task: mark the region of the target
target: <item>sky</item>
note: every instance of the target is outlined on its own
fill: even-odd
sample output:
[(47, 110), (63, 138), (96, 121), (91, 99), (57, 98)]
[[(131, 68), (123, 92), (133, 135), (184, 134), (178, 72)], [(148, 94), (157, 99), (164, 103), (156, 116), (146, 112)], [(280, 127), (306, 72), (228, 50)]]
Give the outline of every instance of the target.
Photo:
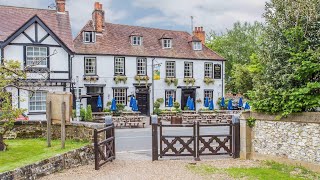
[[(91, 17), (95, 1), (98, 1), (103, 4), (103, 8), (105, 11), (106, 21), (112, 23), (134, 25), (167, 29), (174, 30), (191, 31), (191, 16), (193, 16), (193, 22), (194, 26), (203, 26), (206, 32), (214, 31), (219, 32), (223, 32), (232, 27), (233, 23), (238, 21), (243, 22), (251, 22), (258, 21), (263, 22), (262, 14), (263, 14), (266, 0), (67, 0), (66, 3), (66, 8), (70, 15), (73, 34), (75, 36)], [(46, 9), (51, 5), (55, 3), (55, 0), (0, 0), (0, 5), (5, 5)]]

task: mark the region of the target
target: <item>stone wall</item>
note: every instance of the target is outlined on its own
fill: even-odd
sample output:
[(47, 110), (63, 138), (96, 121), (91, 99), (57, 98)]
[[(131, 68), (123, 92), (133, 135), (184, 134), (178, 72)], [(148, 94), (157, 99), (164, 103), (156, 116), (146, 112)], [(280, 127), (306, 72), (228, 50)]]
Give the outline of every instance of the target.
[[(46, 137), (47, 127), (47, 122), (45, 121), (16, 121), (13, 129), (10, 133), (11, 135), (13, 134), (18, 138), (44, 138)], [(66, 139), (82, 140), (86, 140), (91, 141), (93, 138), (93, 130), (96, 129), (100, 129), (104, 127), (104, 125), (100, 123), (78, 122), (72, 122), (71, 124), (67, 125), (66, 126)], [(51, 129), (53, 139), (59, 139), (61, 136), (61, 126), (59, 125), (52, 125), (52, 131)]]
[[(317, 171), (320, 171), (320, 113), (310, 113), (294, 114), (286, 118), (281, 118), (280, 120), (276, 120), (278, 116), (247, 112), (242, 114), (241, 121), (241, 158), (247, 158), (258, 159), (277, 160), (284, 161), (289, 163), (302, 165)], [(246, 120), (249, 116), (256, 118), (255, 126), (253, 128), (249, 128), (246, 124)]]
[[(82, 148), (71, 151), (68, 152), (48, 159), (43, 160), (39, 162), (29, 165), (10, 171), (4, 173), (0, 173), (0, 178), (1, 180), (24, 179), (37, 179), (44, 176), (67, 169), (76, 167), (89, 164), (94, 162), (94, 152), (93, 147), (89, 145)], [(92, 168), (93, 170), (93, 165)]]

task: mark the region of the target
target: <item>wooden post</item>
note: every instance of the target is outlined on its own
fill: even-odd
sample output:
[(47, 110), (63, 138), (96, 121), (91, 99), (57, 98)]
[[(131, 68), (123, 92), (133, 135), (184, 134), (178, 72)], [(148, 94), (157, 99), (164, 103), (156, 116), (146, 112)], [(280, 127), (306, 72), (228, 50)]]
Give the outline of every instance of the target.
[(158, 131), (157, 133), (158, 125), (158, 119), (157, 115), (153, 115), (151, 116), (152, 128), (152, 161), (158, 160)]
[(61, 106), (62, 110), (61, 113), (62, 111), (61, 124), (61, 148), (64, 149), (65, 147), (66, 131), (65, 126), (66, 120), (65, 115), (66, 117), (66, 103), (64, 102), (63, 101)]
[(200, 125), (199, 121), (195, 122), (194, 123), (194, 129), (193, 127), (194, 135), (194, 145), (195, 157), (195, 161), (200, 161), (199, 150), (200, 149), (199, 145), (200, 139), (199, 141), (200, 135)]
[(52, 137), (51, 132), (52, 121), (51, 116), (52, 118), (51, 113), (52, 113), (51, 110), (51, 101), (49, 101), (46, 105), (46, 109), (47, 125), (47, 146), (50, 147), (51, 147), (51, 135)]
[(98, 155), (99, 157), (98, 147), (99, 149), (98, 144), (98, 136), (97, 129), (94, 129), (94, 146), (95, 162), (95, 170), (99, 170), (99, 158)]

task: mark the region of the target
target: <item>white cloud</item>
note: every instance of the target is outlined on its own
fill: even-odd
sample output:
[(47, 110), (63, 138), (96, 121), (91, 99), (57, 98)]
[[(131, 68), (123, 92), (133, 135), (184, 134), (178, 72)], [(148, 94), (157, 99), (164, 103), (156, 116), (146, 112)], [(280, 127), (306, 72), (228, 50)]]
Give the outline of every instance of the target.
[(251, 22), (258, 21), (262, 21), (262, 14), (264, 11), (264, 7), (266, 0), (196, 0), (150, 0), (135, 0), (132, 4), (136, 7), (149, 9), (152, 8), (157, 10), (161, 12), (161, 14), (157, 13), (137, 20), (136, 23), (140, 25), (149, 25), (160, 22), (162, 23), (165, 22), (170, 24), (174, 24), (186, 26), (190, 26), (190, 16), (194, 16), (194, 26), (203, 26), (208, 31), (212, 30), (219, 31), (223, 31), (227, 28), (231, 27), (235, 21), (239, 21), (243, 22), (246, 21)]

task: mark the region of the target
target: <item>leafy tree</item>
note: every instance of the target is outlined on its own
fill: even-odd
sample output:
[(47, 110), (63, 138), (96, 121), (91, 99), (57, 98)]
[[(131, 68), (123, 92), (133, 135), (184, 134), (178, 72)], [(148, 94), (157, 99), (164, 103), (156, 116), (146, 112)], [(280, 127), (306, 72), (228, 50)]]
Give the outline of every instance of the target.
[(247, 91), (252, 89), (252, 78), (246, 65), (251, 64), (250, 56), (255, 53), (259, 46), (259, 41), (262, 31), (263, 27), (261, 23), (257, 22), (251, 24), (246, 22), (242, 24), (238, 22), (234, 24), (232, 29), (228, 30), (224, 33), (220, 34), (216, 32), (212, 32), (210, 36), (210, 40), (207, 44), (207, 46), (222, 56), (227, 60), (225, 65), (226, 81), (226, 90), (236, 93), (246, 93)]
[(0, 125), (1, 123), (0, 130), (0, 151), (4, 151), (6, 149), (6, 145), (4, 142), (4, 136), (7, 132), (13, 128), (15, 119), (21, 114), (25, 111), (23, 110), (12, 106), (12, 100), (11, 93), (8, 92), (8, 88), (19, 88), (20, 85), (19, 85), (22, 80), (26, 78), (26, 75), (22, 69), (21, 70), (20, 64), (18, 61), (14, 61), (10, 60), (12, 61), (3, 61), (3, 62), (0, 66)]
[(257, 57), (264, 66), (255, 77), (255, 82), (253, 90), (249, 94), (254, 108), (259, 111), (272, 112), (270, 113), (282, 112), (282, 116), (295, 112), (311, 111), (320, 106), (320, 21), (320, 1), (316, 0), (284, 0), (271, 0), (266, 6), (266, 11), (264, 15), (266, 23), (265, 30), (263, 36), (263, 42), (259, 51)]

